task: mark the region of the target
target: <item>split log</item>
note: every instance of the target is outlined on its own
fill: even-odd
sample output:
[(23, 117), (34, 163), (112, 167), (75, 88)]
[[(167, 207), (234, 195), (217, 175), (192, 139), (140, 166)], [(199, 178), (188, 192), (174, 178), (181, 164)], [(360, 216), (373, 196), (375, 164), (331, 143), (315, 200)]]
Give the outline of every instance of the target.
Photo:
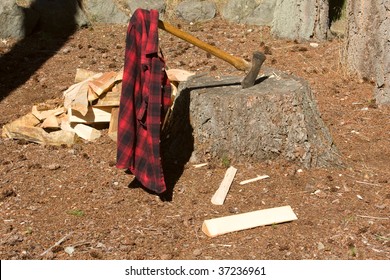
[(88, 141), (94, 141), (99, 138), (101, 137), (101, 132), (98, 130), (90, 126), (83, 124), (77, 124), (73, 129), (74, 131), (79, 137), (84, 139)]
[(49, 128), (53, 129), (60, 128), (60, 119), (56, 117), (58, 116), (52, 115), (48, 116), (50, 117), (45, 118), (43, 122), (40, 125), (41, 128)]
[(71, 86), (63, 93), (64, 97), (64, 107), (67, 109), (72, 108), (70, 109), (76, 110), (82, 114), (83, 115), (87, 114), (88, 108), (88, 97), (89, 85), (89, 81), (102, 75), (103, 74), (99, 73), (89, 78), (88, 79), (78, 83)]
[(108, 135), (113, 141), (117, 142), (118, 121), (119, 115), (119, 107), (113, 107), (111, 113), (111, 118), (109, 127), (108, 131)]
[(112, 72), (107, 72), (100, 76), (100, 77), (92, 79), (89, 83), (90, 88), (99, 96), (108, 91), (112, 88), (117, 80), (118, 74), (119, 73), (115, 72), (111, 71)]
[(88, 111), (87, 112), (84, 116), (80, 113), (78, 111), (72, 110), (70, 107), (68, 110), (69, 123), (92, 123), (105, 122), (109, 123), (111, 119), (111, 113), (112, 107), (88, 107)]
[(97, 100), (95, 104), (93, 104), (94, 107), (98, 107), (115, 106), (119, 106), (120, 102), (120, 92), (118, 91), (111, 91), (104, 94)]
[(281, 223), (297, 220), (297, 217), (293, 211), (290, 206), (282, 206), (284, 207), (279, 207), (255, 211), (234, 215), (217, 218), (213, 219), (205, 220), (202, 226), (202, 230), (207, 236), (212, 237), (232, 232), (237, 231), (248, 229), (261, 226), (269, 225)]
[(196, 74), (195, 73), (181, 69), (168, 69), (166, 72), (169, 80), (172, 81), (182, 82), (183, 81), (187, 81), (189, 77), (190, 77)]
[(41, 121), (42, 121), (52, 116), (57, 116), (62, 114), (66, 112), (65, 108), (63, 107), (58, 108), (49, 110), (38, 110), (38, 108), (35, 104), (32, 108), (32, 113), (35, 117)]
[(77, 70), (76, 68), (76, 73), (75, 77), (74, 82), (77, 83), (84, 81), (94, 76), (99, 73), (93, 71), (80, 68), (78, 68)]
[[(42, 128), (31, 125), (29, 124), (34, 124), (33, 120), (31, 116), (35, 118), (32, 114), (27, 114), (29, 115), (24, 116), (9, 124), (4, 125), (3, 128), (2, 136), (13, 139), (21, 139), (30, 142), (46, 145), (52, 145), (59, 146), (64, 144), (70, 146), (74, 144), (75, 137), (75, 133), (61, 130), (56, 131), (49, 133)], [(36, 119), (39, 122), (40, 121)]]

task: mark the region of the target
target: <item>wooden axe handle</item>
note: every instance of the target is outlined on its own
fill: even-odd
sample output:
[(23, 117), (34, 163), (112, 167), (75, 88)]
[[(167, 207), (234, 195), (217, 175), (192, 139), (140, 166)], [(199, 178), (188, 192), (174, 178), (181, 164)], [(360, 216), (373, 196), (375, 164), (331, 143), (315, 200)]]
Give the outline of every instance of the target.
[(235, 57), (224, 51), (206, 43), (195, 37), (167, 23), (160, 20), (158, 22), (158, 27), (163, 30), (171, 34), (192, 44), (221, 59), (227, 62), (232, 65), (237, 69), (243, 71), (251, 69), (251, 63), (250, 63), (243, 59), (238, 57)]

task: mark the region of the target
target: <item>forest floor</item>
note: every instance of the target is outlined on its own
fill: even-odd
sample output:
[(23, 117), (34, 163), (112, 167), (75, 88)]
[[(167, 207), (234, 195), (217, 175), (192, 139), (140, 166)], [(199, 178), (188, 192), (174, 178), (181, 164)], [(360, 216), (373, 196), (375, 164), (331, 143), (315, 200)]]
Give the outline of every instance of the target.
[[(280, 160), (242, 163), (230, 162), (238, 171), (224, 205), (218, 206), (211, 204), (210, 199), (220, 184), (226, 171), (226, 162), (197, 168), (188, 163), (174, 187), (172, 200), (164, 201), (140, 188), (128, 187), (134, 178), (115, 167), (116, 145), (107, 135), (107, 128), (102, 128), (103, 136), (95, 142), (78, 141), (73, 147), (44, 146), (19, 140), (0, 139), (0, 259), (203, 259), (264, 259), (268, 260), (289, 259), (390, 259), (390, 107), (378, 106), (373, 98), (373, 83), (368, 79), (359, 79), (349, 76), (342, 65), (343, 41), (339, 39), (323, 42), (296, 42), (271, 38), (268, 28), (235, 24), (216, 19), (210, 22), (191, 25), (180, 22), (180, 28), (226, 51), (249, 60), (253, 51), (260, 50), (267, 54), (266, 65), (306, 79), (313, 90), (322, 118), (329, 129), (344, 165), (344, 167), (303, 169), (297, 164)], [(50, 100), (61, 100), (63, 91), (73, 84), (77, 67), (97, 71), (119, 71), (123, 65), (127, 25), (97, 25), (90, 28), (78, 30), (61, 46), (55, 38), (42, 34), (36, 34), (25, 40), (24, 47), (17, 50), (12, 48), (15, 42), (4, 40), (0, 41), (0, 56), (11, 52), (10, 59), (1, 65), (0, 86), (9, 91), (0, 100), (0, 127), (31, 111), (33, 105)], [(201, 231), (203, 220), (212, 218), (286, 205), (290, 205), (299, 219), (292, 222), (250, 229), (210, 238)], [(241, 76), (232, 66), (179, 39), (160, 31), (161, 44), (168, 66), (216, 76), (224, 75)], [(242, 186), (238, 182), (264, 174), (270, 175), (268, 179)], [(19, 78), (33, 65), (40, 65), (24, 82)]]

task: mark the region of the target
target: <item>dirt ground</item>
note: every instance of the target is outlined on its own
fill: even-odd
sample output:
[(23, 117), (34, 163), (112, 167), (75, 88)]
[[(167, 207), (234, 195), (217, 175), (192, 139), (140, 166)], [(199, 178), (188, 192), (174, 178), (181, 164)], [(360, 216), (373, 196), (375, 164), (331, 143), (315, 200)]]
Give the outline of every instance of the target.
[[(390, 107), (378, 106), (372, 98), (373, 84), (369, 79), (358, 79), (348, 76), (341, 64), (342, 41), (337, 39), (314, 46), (307, 43), (271, 39), (268, 28), (241, 25), (215, 20), (211, 22), (192, 25), (180, 23), (182, 29), (233, 54), (249, 60), (253, 50), (263, 50), (267, 56), (266, 65), (305, 78), (312, 87), (323, 119), (330, 131), (345, 166), (341, 167), (306, 170), (295, 164), (283, 161), (272, 161), (240, 164), (231, 159), (229, 163), (239, 169), (223, 206), (212, 205), (210, 200), (223, 178), (227, 167), (226, 161), (197, 169), (188, 163), (174, 187), (172, 200), (164, 201), (140, 188), (129, 187), (134, 178), (115, 167), (116, 145), (107, 135), (107, 128), (102, 128), (103, 136), (94, 143), (80, 140), (72, 147), (43, 146), (19, 140), (0, 139), (0, 225), (0, 259), (200, 259), (204, 260), (219, 259), (390, 259)], [(98, 71), (118, 70), (123, 66), (126, 25), (95, 25), (90, 28), (79, 30), (62, 44), (46, 34), (36, 34), (24, 41), (24, 47), (12, 49), (14, 42), (5, 40), (0, 41), (0, 55), (11, 54), (0, 66), (0, 85), (5, 93), (0, 100), (0, 127), (29, 112), (34, 104), (54, 99), (61, 100), (63, 91), (72, 85), (77, 67)], [(286, 205), (290, 205), (298, 217), (296, 221), (251, 229), (210, 238), (200, 230), (205, 219)], [(161, 46), (170, 68), (181, 68), (211, 75), (244, 75), (228, 64), (183, 41), (160, 31)], [(269, 175), (268, 179), (241, 186), (238, 182), (264, 174)], [(29, 75), (32, 66), (37, 68)]]

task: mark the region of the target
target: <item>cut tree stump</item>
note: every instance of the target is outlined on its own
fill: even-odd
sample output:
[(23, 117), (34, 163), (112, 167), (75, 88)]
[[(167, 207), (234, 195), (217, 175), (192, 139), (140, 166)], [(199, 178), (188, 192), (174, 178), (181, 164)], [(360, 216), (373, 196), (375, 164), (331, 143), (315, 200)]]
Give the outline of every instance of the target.
[(165, 156), (183, 164), (188, 161), (193, 162), (215, 161), (222, 162), (228, 160), (236, 162), (254, 162), (278, 159), (284, 159), (296, 163), (305, 168), (315, 167), (336, 166), (343, 165), (328, 129), (321, 118), (312, 92), (307, 82), (302, 79), (271, 69), (265, 69), (265, 74), (259, 78), (253, 87), (242, 89), (240, 83), (241, 77), (229, 77), (218, 80), (205, 76), (194, 78), (180, 84), (173, 111), (166, 127), (163, 133), (162, 152)]

